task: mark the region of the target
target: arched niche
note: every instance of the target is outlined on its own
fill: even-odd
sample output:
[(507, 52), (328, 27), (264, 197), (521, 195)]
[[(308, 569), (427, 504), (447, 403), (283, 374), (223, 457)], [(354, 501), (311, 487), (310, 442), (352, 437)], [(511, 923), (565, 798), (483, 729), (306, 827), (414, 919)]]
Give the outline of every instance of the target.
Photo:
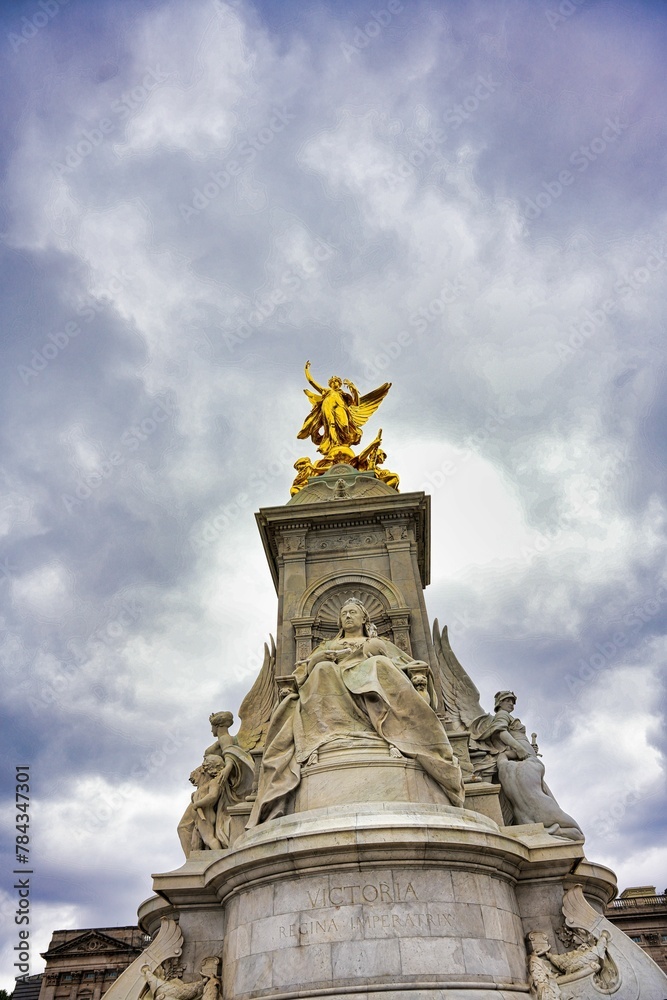
[(410, 639), (410, 612), (400, 591), (393, 582), (379, 575), (367, 572), (356, 572), (344, 574), (332, 574), (315, 582), (305, 591), (297, 608), (297, 614), (291, 619), (295, 634), (298, 660), (305, 659), (320, 642), (334, 637), (338, 630), (338, 614), (345, 601), (353, 597), (361, 601), (367, 609), (380, 637), (384, 637), (393, 642), (408, 654), (412, 655)]

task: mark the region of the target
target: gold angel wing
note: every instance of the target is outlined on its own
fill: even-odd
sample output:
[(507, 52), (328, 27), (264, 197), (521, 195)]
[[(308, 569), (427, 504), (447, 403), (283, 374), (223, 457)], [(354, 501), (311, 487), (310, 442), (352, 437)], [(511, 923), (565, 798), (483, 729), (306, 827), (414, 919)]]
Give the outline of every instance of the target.
[(322, 401), (322, 395), (312, 392), (308, 388), (303, 390), (307, 396), (312, 406), (319, 405)]
[(357, 426), (363, 426), (367, 421), (376, 411), (386, 396), (393, 383), (385, 383), (361, 397), (358, 405), (351, 405), (349, 408), (353, 420)]
[(275, 671), (276, 661), (276, 649), (274, 639), (270, 635), (270, 648), (265, 642), (263, 664), (251, 689), (244, 699), (239, 710), (241, 724), (237, 739), (238, 745), (246, 751), (263, 747), (272, 712), (278, 699)]
[(180, 956), (183, 945), (183, 938), (179, 926), (174, 920), (163, 918), (160, 929), (154, 940), (150, 942), (144, 951), (122, 973), (106, 992), (104, 996), (112, 1000), (138, 1000), (146, 985), (146, 981), (142, 973), (142, 967), (148, 965), (152, 973), (167, 959)]
[(456, 729), (467, 730), (474, 719), (478, 718), (485, 713), (480, 704), (478, 690), (456, 657), (449, 643), (447, 625), (440, 631), (437, 618), (433, 626), (433, 640), (440, 671), (443, 695), (446, 708)]

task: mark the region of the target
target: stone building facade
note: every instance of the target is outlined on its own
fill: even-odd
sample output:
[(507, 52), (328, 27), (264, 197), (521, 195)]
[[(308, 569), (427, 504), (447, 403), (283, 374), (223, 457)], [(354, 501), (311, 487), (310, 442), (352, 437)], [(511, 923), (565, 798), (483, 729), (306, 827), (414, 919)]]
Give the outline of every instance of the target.
[(632, 940), (643, 948), (663, 971), (667, 972), (667, 890), (661, 894), (657, 894), (654, 886), (643, 886), (625, 889), (619, 897), (608, 905), (605, 915), (614, 924), (624, 931)]
[(46, 964), (38, 1000), (99, 1000), (118, 977), (142, 952), (150, 939), (135, 926), (105, 928), (58, 930), (54, 931), (48, 950), (42, 954)]

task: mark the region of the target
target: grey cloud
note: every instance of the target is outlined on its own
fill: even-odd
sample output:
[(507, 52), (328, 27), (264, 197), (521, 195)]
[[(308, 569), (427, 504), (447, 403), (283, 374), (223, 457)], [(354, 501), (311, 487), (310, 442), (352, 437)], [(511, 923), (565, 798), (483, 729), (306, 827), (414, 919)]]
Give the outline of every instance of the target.
[[(587, 783), (612, 797), (635, 776), (633, 758), (609, 776), (597, 727), (613, 719), (623, 737), (646, 741), (646, 768), (665, 751), (653, 724), (661, 692), (650, 688), (627, 720), (605, 698), (633, 674), (657, 676), (666, 605), (656, 595), (664, 580), (661, 342), (665, 268), (646, 265), (663, 250), (661, 46), (666, 20), (652, 5), (632, 19), (624, 6), (592, 3), (553, 29), (541, 3), (413, 4), (369, 44), (345, 53), (370, 16), (363, 5), (213, 5), (201, 3), (109, 7), (93, 31), (74, 6), (13, 57), (7, 89), (14, 121), (1, 153), (7, 166), (2, 229), (5, 338), (2, 392), (5, 505), (1, 508), (0, 587), (3, 603), (3, 760), (30, 756), (46, 811), (55, 818), (40, 870), (49, 907), (74, 906), (78, 924), (131, 922), (152, 869), (179, 864), (175, 826), (212, 709), (237, 708), (259, 666), (263, 641), (275, 626), (276, 602), (252, 512), (287, 500), (295, 459), (310, 447), (294, 438), (307, 412), (302, 371), (308, 357), (322, 379), (336, 371), (366, 390), (393, 380), (381, 421), (389, 459), (404, 449), (403, 488), (430, 487), (437, 532), (428, 610), (451, 627), (453, 646), (489, 701), (500, 686), (517, 689), (521, 718), (536, 731), (570, 810), (590, 808), (567, 767), (588, 719), (595, 741), (581, 753)], [(590, 857), (621, 863), (661, 840), (660, 791), (652, 776), (609, 828), (591, 811)], [(92, 821), (84, 846), (100, 848), (99, 864), (83, 869), (69, 845), (69, 825), (89, 804)], [(631, 122), (580, 170), (569, 159), (618, 118)], [(450, 569), (458, 535), (483, 531), (485, 553)], [(130, 858), (112, 844), (119, 828), (137, 845)], [(472, 510), (489, 482), (499, 506)], [(168, 77), (150, 89), (143, 79), (156, 66)], [(132, 810), (144, 799), (150, 814), (142, 826)], [(56, 171), (71, 145), (73, 166)], [(125, 93), (137, 106), (120, 112)]]

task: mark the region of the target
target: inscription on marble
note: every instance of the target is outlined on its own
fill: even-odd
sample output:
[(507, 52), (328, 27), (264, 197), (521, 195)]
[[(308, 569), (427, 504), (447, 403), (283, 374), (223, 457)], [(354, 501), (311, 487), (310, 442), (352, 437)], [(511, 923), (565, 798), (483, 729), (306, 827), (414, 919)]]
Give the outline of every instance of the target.
[(409, 912), (403, 915), (393, 912), (377, 912), (367, 915), (347, 918), (333, 917), (311, 920), (299, 920), (289, 924), (280, 924), (279, 929), (279, 936), (284, 939), (297, 937), (304, 941), (309, 938), (347, 930), (354, 932), (381, 928), (387, 930), (401, 930), (407, 928), (420, 928), (426, 931), (443, 926), (454, 927), (452, 915), (440, 912), (432, 913)]
[(323, 886), (315, 892), (308, 889), (307, 894), (311, 909), (326, 906), (333, 906), (354, 905), (360, 903), (372, 904), (377, 902), (386, 903), (417, 901), (418, 897), (412, 883), (386, 882), (381, 881), (376, 884), (371, 882), (346, 884), (338, 886)]
[[(454, 922), (452, 913), (416, 911), (413, 905), (420, 900), (413, 884), (409, 881), (370, 881), (350, 882), (342, 881), (339, 885), (322, 884), (320, 888), (306, 889), (307, 903), (306, 912), (279, 926), (279, 937), (283, 939), (297, 938), (301, 944), (317, 938), (336, 936), (340, 939), (352, 934), (382, 931), (399, 932), (409, 928), (421, 929), (428, 934), (437, 933), (438, 928), (453, 928)], [(307, 907), (319, 912), (311, 918), (307, 916)], [(355, 907), (351, 916), (345, 914), (345, 907)], [(395, 904), (410, 904), (398, 908)], [(360, 915), (359, 905), (364, 907)]]
[(334, 918), (318, 920), (301, 921), (285, 925), (280, 925), (279, 930), (280, 938), (313, 936), (317, 934), (327, 934), (333, 931), (338, 932), (340, 927)]

